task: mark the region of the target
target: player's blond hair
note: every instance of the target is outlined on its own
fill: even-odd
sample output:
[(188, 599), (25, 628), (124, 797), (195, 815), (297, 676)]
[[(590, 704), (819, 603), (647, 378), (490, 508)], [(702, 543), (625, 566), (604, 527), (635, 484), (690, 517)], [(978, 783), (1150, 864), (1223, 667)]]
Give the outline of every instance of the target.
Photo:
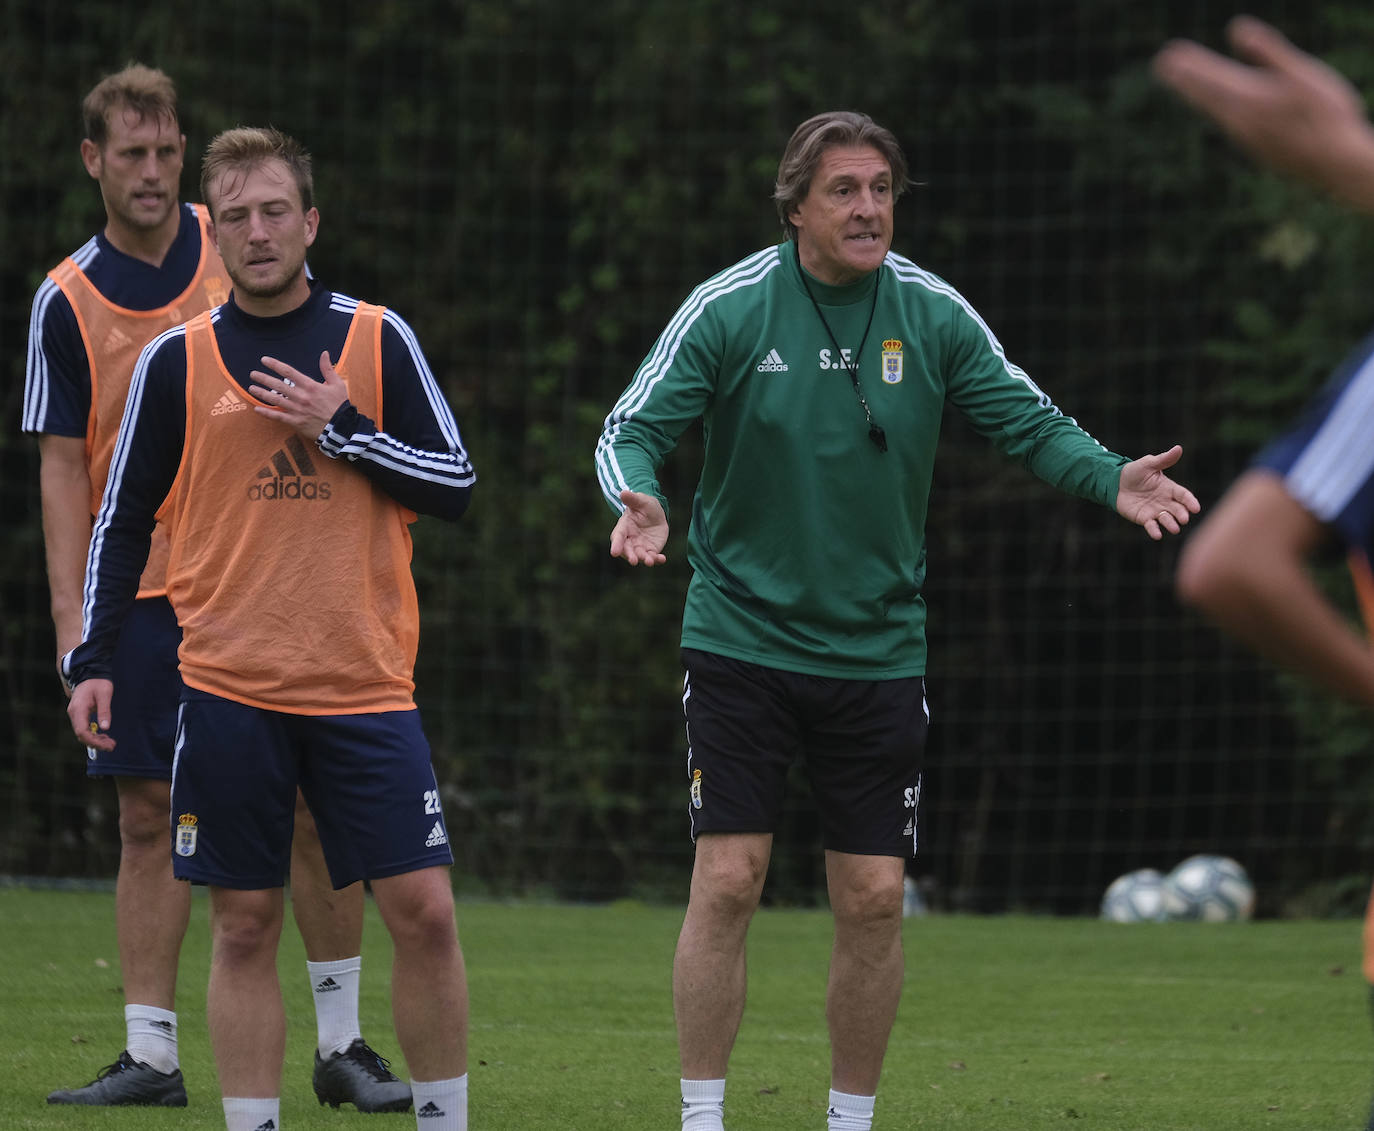
[(891, 171), (893, 200), (897, 199), (909, 186), (906, 160), (895, 135), (865, 114), (851, 111), (830, 111), (810, 117), (796, 128), (784, 151), (779, 167), (773, 197), (788, 240), (795, 239), (796, 230), (789, 217), (806, 196), (824, 153), (831, 148), (872, 146), (884, 157)]
[(175, 85), (170, 77), (160, 70), (137, 63), (130, 63), (125, 68), (104, 78), (87, 94), (82, 103), (83, 124), (86, 138), (102, 149), (108, 137), (109, 114), (114, 110), (123, 109), (137, 116), (138, 120), (166, 121), (174, 125), (178, 123), (177, 96)]
[(210, 209), (213, 220), (216, 206), (210, 190), (223, 174), (231, 171), (248, 173), (275, 159), (283, 163), (298, 187), (303, 211), (308, 211), (313, 205), (313, 177), (311, 156), (295, 139), (271, 127), (239, 127), (222, 132), (214, 138), (207, 149), (203, 160), (200, 186), (201, 198)]

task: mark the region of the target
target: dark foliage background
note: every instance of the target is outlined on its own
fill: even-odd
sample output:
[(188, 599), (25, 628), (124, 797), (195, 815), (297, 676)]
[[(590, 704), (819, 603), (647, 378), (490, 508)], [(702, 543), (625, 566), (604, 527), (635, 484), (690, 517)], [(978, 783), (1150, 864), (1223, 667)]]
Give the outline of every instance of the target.
[[(10, 517), (0, 556), (0, 873), (109, 876), (117, 861), (112, 789), (85, 780), (53, 673), (33, 440), (18, 433), (29, 303), (42, 275), (102, 223), (98, 194), (78, 163), (79, 99), (97, 79), (133, 58), (164, 68), (178, 80), (190, 150), (184, 192), (192, 199), (206, 140), (228, 125), (270, 123), (299, 136), (315, 153), (322, 229), (311, 267), (329, 286), (398, 308), (416, 328), (457, 412), (481, 479), (472, 510), (459, 526), (420, 522), (415, 549), (425, 620), (417, 681), (459, 857), (455, 880), (464, 891), (583, 899), (683, 897), (688, 869), (676, 633), (685, 576), (679, 530), (669, 568), (636, 574), (605, 555), (611, 521), (590, 467), (600, 421), (672, 312), (695, 282), (778, 237), (769, 197), (778, 156), (794, 124), (822, 108), (862, 108), (898, 132), (920, 184), (899, 206), (897, 248), (958, 286), (1055, 401), (1113, 449), (1135, 455), (1184, 444), (1180, 476), (1209, 502), (1374, 320), (1366, 279), (1374, 254), (1369, 225), (1250, 167), (1148, 78), (1148, 56), (1172, 34), (1218, 43), (1233, 6), (1210, 0), (876, 0), (865, 5), (665, 0), (503, 0), (184, 5), (6, 0), (0, 50), (0, 401), (0, 493)], [(1155, 545), (1109, 513), (1057, 495), (995, 455), (951, 417), (943, 440), (930, 529), (932, 727), (917, 871), (937, 907), (1088, 912), (1117, 873), (1207, 850), (1236, 855), (1257, 879), (1262, 913), (1334, 913), (1360, 906), (1371, 838), (1370, 724), (1251, 661), (1176, 605), (1170, 585), (1178, 544)], [(1246, 5), (1374, 90), (1374, 13), (1363, 3), (1260, 1)], [(771, 901), (810, 902), (823, 888), (811, 814), (800, 781), (767, 890)], [(696, 481), (696, 439), (690, 435), (667, 472), (680, 515)]]

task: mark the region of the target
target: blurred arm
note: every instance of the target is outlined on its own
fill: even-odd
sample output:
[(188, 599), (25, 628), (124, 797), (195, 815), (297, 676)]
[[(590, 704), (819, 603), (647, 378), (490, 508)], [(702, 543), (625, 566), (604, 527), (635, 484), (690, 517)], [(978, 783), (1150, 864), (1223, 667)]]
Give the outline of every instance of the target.
[(1374, 708), (1374, 649), (1319, 589), (1308, 572), (1307, 563), (1329, 536), (1329, 530), (1288, 493), (1279, 477), (1271, 472), (1254, 470), (1239, 478), (1186, 545), (1180, 558), (1176, 584), (1179, 597), (1263, 655), (1310, 678), (1347, 701)]
[(1251, 17), (1238, 17), (1227, 27), (1231, 46), (1244, 62), (1230, 59), (1189, 40), (1166, 44), (1153, 61), (1157, 77), (1205, 115), (1209, 116), (1238, 144), (1260, 162), (1304, 180), (1361, 210), (1374, 212), (1374, 136), (1360, 96), (1340, 72), (1294, 46), (1274, 28)]

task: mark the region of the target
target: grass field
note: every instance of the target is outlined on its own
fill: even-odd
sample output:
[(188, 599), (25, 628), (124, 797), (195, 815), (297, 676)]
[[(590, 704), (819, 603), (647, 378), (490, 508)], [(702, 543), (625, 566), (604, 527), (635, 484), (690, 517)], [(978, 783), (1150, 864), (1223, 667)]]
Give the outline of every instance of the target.
[[(1118, 925), (1070, 919), (934, 916), (906, 921), (907, 982), (878, 1100), (877, 1129), (1148, 1131), (1364, 1128), (1374, 1071), (1366, 988), (1359, 975), (1358, 926), (1350, 922)], [(681, 909), (626, 905), (587, 907), (463, 902), (458, 912), (472, 989), (471, 1127), (476, 1131), (668, 1131), (678, 1126), (677, 1069), (668, 976)], [(181, 970), (180, 1041), (191, 1106), (181, 1110), (51, 1108), (43, 1100), (48, 1089), (86, 1082), (123, 1047), (122, 1006), (114, 942), (112, 894), (1, 889), (0, 899), (0, 1129), (222, 1128), (223, 1124), (203, 1016), (208, 947), (207, 900), (198, 892)], [(822, 1131), (828, 1053), (821, 1012), (830, 922), (821, 911), (761, 911), (751, 933), (749, 1006), (731, 1067), (726, 1119), (731, 1131)], [(280, 959), (290, 1027), (282, 1111), (285, 1130), (414, 1127), (413, 1116), (369, 1116), (317, 1107), (308, 1082), (315, 1030), (299, 935), (288, 925)], [(370, 904), (363, 965), (363, 1032), (403, 1072), (388, 1013), (389, 940)]]

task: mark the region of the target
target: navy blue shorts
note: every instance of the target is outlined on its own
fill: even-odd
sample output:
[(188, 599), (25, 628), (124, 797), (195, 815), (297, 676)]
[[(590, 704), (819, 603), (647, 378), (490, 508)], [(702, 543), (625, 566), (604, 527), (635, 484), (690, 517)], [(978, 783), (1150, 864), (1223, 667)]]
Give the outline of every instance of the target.
[(173, 863), (177, 878), (233, 889), (260, 890), (283, 886), (289, 868), (296, 790), (301, 789), (316, 824), (332, 882), (337, 889), (362, 879), (375, 879), (453, 863), (436, 780), (417, 710), (309, 717), (266, 710), (188, 688), (182, 697), (172, 789)]
[(88, 748), (87, 775), (93, 777), (112, 776), (171, 780), (178, 705), (183, 689), (177, 654), (182, 635), (171, 605), (164, 596), (135, 600), (120, 633), (112, 663), (113, 694), (110, 733), (117, 745), (109, 753)]
[(904, 857), (915, 856), (922, 758), (929, 724), (923, 677), (875, 681), (821, 677), (770, 668), (708, 652), (682, 649), (685, 674), (683, 703), (687, 722), (689, 812), (692, 839), (702, 833), (775, 833), (791, 764), (802, 758), (822, 824), (824, 848), (847, 853)]

